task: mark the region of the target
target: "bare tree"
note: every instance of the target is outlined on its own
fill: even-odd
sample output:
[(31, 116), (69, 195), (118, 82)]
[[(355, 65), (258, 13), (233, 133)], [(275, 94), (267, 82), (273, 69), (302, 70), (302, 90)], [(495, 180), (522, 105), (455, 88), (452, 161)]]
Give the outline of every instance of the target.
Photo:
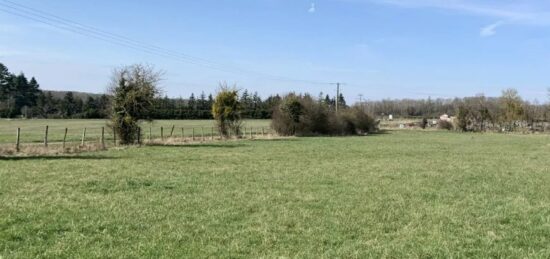
[(523, 119), (524, 111), (523, 102), (516, 89), (508, 89), (503, 91), (500, 101), (502, 112), (502, 119), (504, 123), (508, 126), (510, 130), (514, 130), (516, 126), (516, 122)]

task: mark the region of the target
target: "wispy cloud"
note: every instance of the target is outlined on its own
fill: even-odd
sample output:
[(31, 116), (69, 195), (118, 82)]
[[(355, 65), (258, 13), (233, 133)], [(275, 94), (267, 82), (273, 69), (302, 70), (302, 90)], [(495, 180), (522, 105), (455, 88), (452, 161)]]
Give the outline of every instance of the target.
[(505, 24), (504, 23), (503, 21), (498, 21), (498, 22), (491, 24), (480, 29), (480, 36), (484, 37), (488, 37), (492, 36), (496, 34), (496, 29), (501, 26)]
[(415, 8), (434, 8), (452, 10), (476, 15), (496, 17), (508, 19), (533, 19), (534, 15), (530, 13), (517, 11), (503, 5), (495, 4), (489, 5), (485, 5), (462, 0), (367, 0), (367, 1), (376, 3), (393, 5), (402, 7)]
[(497, 1), (486, 1), (482, 4), (480, 1), (468, 0), (347, 0), (349, 1), (382, 4), (395, 6), (403, 8), (431, 8), (452, 11), (468, 15), (472, 15), (498, 19), (498, 21), (482, 28), (480, 35), (484, 37), (495, 35), (497, 28), (507, 24), (545, 26), (550, 26), (550, 5), (545, 1), (532, 0), (516, 1), (509, 1), (505, 0)]
[(311, 5), (309, 9), (308, 10), (309, 13), (315, 13), (316, 11), (316, 7), (315, 3), (311, 3)]

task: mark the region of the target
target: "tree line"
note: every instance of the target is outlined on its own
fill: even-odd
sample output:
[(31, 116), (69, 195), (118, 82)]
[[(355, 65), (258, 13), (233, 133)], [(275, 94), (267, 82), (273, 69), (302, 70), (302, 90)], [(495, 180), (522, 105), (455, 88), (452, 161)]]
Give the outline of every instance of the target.
[[(110, 105), (112, 101), (112, 95), (108, 94), (80, 97), (72, 92), (67, 92), (62, 96), (55, 95), (51, 92), (41, 90), (38, 81), (33, 77), (29, 80), (24, 73), (16, 74), (10, 73), (6, 66), (0, 63), (0, 117), (5, 118), (66, 118), (101, 119), (110, 117)], [(193, 93), (187, 98), (172, 98), (155, 96), (147, 117), (154, 119), (213, 119), (212, 108), (214, 101), (213, 95), (202, 92), (198, 96)], [(273, 95), (266, 98), (261, 98), (258, 93), (244, 89), (239, 92), (238, 100), (242, 105), (242, 117), (248, 119), (270, 119), (274, 108), (282, 98), (278, 95)], [(322, 99), (331, 107), (334, 107), (336, 101), (328, 95), (323, 95)], [(345, 106), (345, 99), (341, 94), (339, 104)]]
[[(492, 129), (502, 129), (513, 130), (519, 127), (545, 127), (545, 122), (550, 122), (550, 105), (523, 100), (514, 89), (508, 89), (499, 97), (486, 97), (482, 95), (471, 97), (448, 99), (441, 98), (435, 99), (430, 98), (417, 100), (411, 99), (386, 100), (362, 102), (357, 105), (374, 118), (386, 117), (391, 114), (395, 117), (432, 119), (447, 114), (457, 119), (456, 128), (466, 131), (482, 131)], [(0, 117), (13, 118), (110, 118), (112, 110), (113, 94), (80, 97), (71, 92), (67, 92), (62, 96), (57, 96), (48, 91), (41, 90), (38, 81), (33, 77), (29, 80), (24, 73), (15, 74), (10, 72), (6, 66), (0, 63)], [(212, 110), (215, 99), (212, 94), (207, 94), (203, 92), (199, 95), (191, 94), (188, 99), (161, 97), (156, 93), (151, 102), (151, 106), (146, 117), (152, 119), (213, 119)], [(242, 119), (271, 119), (274, 112), (283, 99), (280, 95), (273, 95), (263, 99), (255, 92), (251, 92), (245, 89), (239, 91), (237, 98), (242, 108), (240, 112)], [(335, 111), (336, 98), (320, 93), (318, 97), (314, 98), (326, 111)], [(338, 98), (338, 106), (345, 109), (347, 105), (342, 94)], [(306, 99), (314, 99), (308, 96)]]
[[(454, 115), (458, 114), (458, 107), (466, 102), (467, 103), (472, 99), (482, 99), (487, 105), (496, 107), (502, 97), (487, 97), (482, 94), (476, 96), (460, 98), (440, 98), (434, 99), (430, 98), (424, 99), (388, 99), (373, 101), (366, 101), (359, 104), (368, 112), (378, 117), (383, 117), (391, 114), (395, 117), (408, 118), (413, 118), (418, 117), (437, 118), (443, 114)], [(530, 106), (542, 108), (548, 108), (548, 105), (526, 101), (519, 99), (523, 106)], [(549, 90), (549, 99), (550, 97), (550, 88)], [(507, 89), (510, 90), (516, 91), (513, 89)]]
[(407, 99), (372, 101), (364, 102), (359, 104), (369, 113), (379, 117), (387, 117), (392, 114), (394, 118), (422, 118), (426, 119), (437, 118), (444, 114), (451, 116), (456, 118), (455, 128), (463, 131), (474, 131), (499, 130), (513, 131), (519, 128), (528, 128), (532, 130), (546, 130), (547, 124), (550, 120), (550, 104), (544, 104), (523, 100), (515, 89), (505, 89), (500, 97), (487, 97), (481, 94), (476, 96), (470, 97), (447, 99), (421, 99), (419, 100)]

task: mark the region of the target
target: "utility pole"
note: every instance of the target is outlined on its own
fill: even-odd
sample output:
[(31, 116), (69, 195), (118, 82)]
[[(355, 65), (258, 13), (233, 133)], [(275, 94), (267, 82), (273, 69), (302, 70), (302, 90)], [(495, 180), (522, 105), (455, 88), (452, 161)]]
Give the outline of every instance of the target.
[(358, 97), (359, 95), (359, 101), (360, 105), (364, 111), (363, 96), (363, 94), (359, 94)]
[(337, 113), (339, 109), (339, 103), (340, 91), (340, 87), (341, 85), (345, 85), (345, 83), (341, 83), (337, 82), (338, 83), (331, 83), (331, 85), (336, 85), (337, 87), (337, 92), (335, 100), (335, 109)]

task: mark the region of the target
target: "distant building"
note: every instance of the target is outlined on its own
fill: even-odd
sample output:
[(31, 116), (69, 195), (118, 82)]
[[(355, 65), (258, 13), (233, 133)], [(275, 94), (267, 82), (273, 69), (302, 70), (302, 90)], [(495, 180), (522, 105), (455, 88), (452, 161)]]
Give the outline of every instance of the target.
[(450, 122), (453, 120), (446, 114), (444, 114), (440, 116), (440, 120), (442, 121), (446, 121)]

